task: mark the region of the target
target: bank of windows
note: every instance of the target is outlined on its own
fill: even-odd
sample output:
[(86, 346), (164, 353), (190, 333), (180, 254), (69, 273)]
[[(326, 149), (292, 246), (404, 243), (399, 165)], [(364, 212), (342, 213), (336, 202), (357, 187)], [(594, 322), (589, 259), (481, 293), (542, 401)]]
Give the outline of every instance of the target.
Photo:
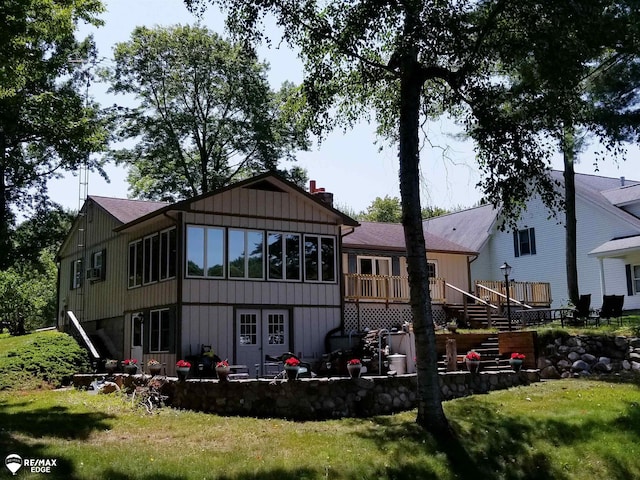
[(145, 237), (129, 244), (128, 267), (128, 284), (129, 288), (137, 287), (170, 279), (176, 277), (176, 254), (177, 250), (176, 237), (176, 228), (171, 228)]
[[(187, 227), (187, 277), (296, 281), (302, 281), (304, 265), (304, 280), (312, 282), (336, 282), (335, 238), (330, 236), (306, 235), (295, 233), (237, 229), (230, 228), (226, 230), (218, 227), (191, 226)], [(302, 251), (304, 246), (304, 259)]]
[(632, 276), (633, 290), (630, 294), (632, 293), (638, 295), (636, 294), (640, 294), (640, 265), (633, 265), (632, 268)]

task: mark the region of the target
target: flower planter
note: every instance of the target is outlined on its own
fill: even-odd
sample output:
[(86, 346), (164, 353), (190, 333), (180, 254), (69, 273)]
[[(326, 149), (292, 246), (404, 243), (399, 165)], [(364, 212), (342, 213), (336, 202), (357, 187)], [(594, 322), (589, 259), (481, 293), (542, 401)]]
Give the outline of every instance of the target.
[(137, 373), (138, 368), (139, 367), (135, 364), (124, 365), (124, 372), (130, 375), (133, 375)]
[(177, 376), (179, 381), (184, 381), (188, 378), (190, 370), (190, 367), (177, 367), (176, 370)]
[(297, 379), (300, 368), (299, 366), (291, 366), (285, 365), (285, 372), (288, 380), (295, 380)]
[(359, 378), (361, 374), (361, 371), (362, 367), (360, 364), (356, 364), (352, 365), (348, 364), (347, 367), (348, 372), (350, 377), (353, 378)]
[(117, 363), (106, 363), (105, 366), (105, 371), (109, 374), (111, 375), (114, 374), (117, 369), (118, 366)]
[(510, 358), (509, 363), (511, 367), (515, 372), (519, 372), (522, 367), (523, 364), (523, 360), (517, 359), (511, 359)]
[(148, 368), (150, 374), (156, 376), (154, 375), (158, 375), (161, 373), (162, 365), (158, 364), (156, 365), (149, 365)]
[(228, 366), (219, 366), (221, 367), (216, 366), (215, 370), (218, 378), (222, 383), (222, 381), (226, 381), (228, 380), (228, 376), (230, 372), (230, 367)]
[(480, 361), (466, 359), (465, 361), (466, 365), (468, 371), (472, 373), (478, 373), (480, 368)]

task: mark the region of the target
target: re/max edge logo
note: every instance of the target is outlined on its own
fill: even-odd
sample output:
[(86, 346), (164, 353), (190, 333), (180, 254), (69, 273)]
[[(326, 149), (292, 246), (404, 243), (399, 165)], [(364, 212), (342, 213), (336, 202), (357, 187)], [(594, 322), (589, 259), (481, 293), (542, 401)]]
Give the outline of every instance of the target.
[(35, 458), (26, 458), (24, 459), (17, 454), (9, 454), (5, 459), (5, 465), (12, 475), (16, 475), (21, 468), (27, 469), (32, 473), (42, 473), (46, 474), (51, 473), (52, 469), (53, 468), (57, 467), (57, 459)]

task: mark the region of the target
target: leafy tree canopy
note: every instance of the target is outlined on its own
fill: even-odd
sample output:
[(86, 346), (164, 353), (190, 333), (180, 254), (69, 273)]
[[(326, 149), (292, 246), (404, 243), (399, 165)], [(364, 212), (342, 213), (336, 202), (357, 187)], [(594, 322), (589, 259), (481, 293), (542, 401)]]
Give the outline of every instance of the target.
[[(153, 28), (137, 27), (129, 40), (115, 47), (115, 67), (106, 72), (113, 93), (133, 94), (139, 104), (134, 108), (119, 109), (118, 117), (120, 124), (118, 135), (121, 140), (134, 139), (135, 145), (112, 152), (116, 161), (130, 166), (129, 181), (134, 196), (152, 199), (175, 200), (204, 193), (257, 173), (277, 169), (281, 160), (293, 160), (293, 151), (309, 147), (306, 131), (296, 115), (296, 107), (292, 100), (297, 87), (287, 82), (276, 92), (270, 89), (266, 76), (268, 68), (265, 63), (258, 61), (253, 51), (242, 44), (233, 44), (202, 26), (174, 26)], [(298, 169), (288, 175), (295, 181), (302, 181), (305, 174)]]
[(35, 201), (42, 202), (47, 198), (46, 182), (67, 170), (74, 170), (80, 163), (87, 162), (88, 168), (101, 170), (101, 162), (89, 155), (103, 149), (108, 139), (108, 130), (97, 106), (86, 98), (86, 87), (89, 77), (87, 67), (95, 61), (96, 52), (91, 38), (80, 42), (73, 37), (79, 21), (100, 25), (97, 15), (104, 10), (101, 2), (94, 0), (8, 0), (0, 3), (0, 18), (4, 19), (0, 33), (0, 181), (0, 269), (10, 264), (11, 252), (10, 234), (15, 222), (15, 212), (28, 213)]

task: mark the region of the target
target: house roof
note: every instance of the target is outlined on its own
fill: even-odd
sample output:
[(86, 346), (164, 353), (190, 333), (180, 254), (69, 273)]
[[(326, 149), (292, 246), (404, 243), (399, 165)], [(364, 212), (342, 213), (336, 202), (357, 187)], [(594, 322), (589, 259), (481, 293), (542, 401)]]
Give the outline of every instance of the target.
[(615, 239), (606, 242), (589, 252), (587, 255), (599, 257), (609, 257), (624, 256), (631, 252), (640, 250), (640, 235), (633, 236)]
[(92, 200), (122, 224), (125, 224), (159, 209), (169, 205), (167, 202), (160, 202), (144, 200), (126, 199), (97, 196), (90, 195), (88, 198)]
[(625, 185), (614, 189), (601, 192), (604, 197), (612, 204), (616, 206), (622, 206), (631, 203), (640, 202), (640, 183), (627, 185), (625, 180)]
[(481, 250), (483, 246), (490, 236), (494, 224), (497, 218), (499, 210), (491, 205), (480, 206), (457, 212), (427, 219), (423, 221), (425, 231), (461, 245), (470, 250), (477, 252)]
[[(356, 227), (354, 232), (343, 237), (343, 247), (349, 248), (402, 251), (406, 251), (403, 226), (401, 224), (393, 223), (361, 222), (360, 226)], [(441, 237), (425, 231), (425, 244), (427, 251), (473, 255), (478, 253), (459, 244)]]

